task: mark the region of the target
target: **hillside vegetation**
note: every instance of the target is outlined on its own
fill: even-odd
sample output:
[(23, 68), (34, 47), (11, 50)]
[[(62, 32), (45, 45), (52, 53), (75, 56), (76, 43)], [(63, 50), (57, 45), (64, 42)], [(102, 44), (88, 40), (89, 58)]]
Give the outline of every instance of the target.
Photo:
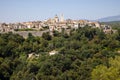
[(114, 29), (120, 29), (120, 21), (113, 21), (111, 22), (102, 22), (105, 24), (109, 25)]
[[(17, 34), (10, 33), (0, 34), (0, 79), (3, 80), (117, 80), (120, 76), (120, 68), (116, 65), (120, 65), (118, 61), (120, 60), (119, 56), (120, 54), (119, 52), (120, 48), (120, 32), (118, 31), (117, 33), (113, 34), (104, 34), (101, 30), (93, 28), (87, 27), (83, 27), (85, 28), (80, 28), (76, 30), (71, 30), (69, 34), (64, 31), (64, 30), (60, 33), (56, 31), (54, 31), (53, 36), (49, 35), (49, 33), (43, 33), (42, 37), (35, 37), (31, 34), (29, 32), (28, 38), (25, 39), (21, 36)], [(53, 55), (49, 56), (49, 52), (54, 50), (58, 51), (58, 54)], [(33, 57), (29, 59), (28, 54), (33, 53), (38, 55), (40, 56), (31, 56)], [(114, 76), (112, 78), (108, 76)], [(116, 71), (115, 75), (113, 75), (114, 73)], [(106, 74), (102, 75), (106, 72)], [(116, 69), (114, 70), (111, 69)]]

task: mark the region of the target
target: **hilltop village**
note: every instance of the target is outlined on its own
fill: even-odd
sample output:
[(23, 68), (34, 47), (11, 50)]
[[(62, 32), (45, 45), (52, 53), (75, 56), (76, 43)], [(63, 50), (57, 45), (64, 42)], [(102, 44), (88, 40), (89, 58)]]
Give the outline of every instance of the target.
[[(35, 21), (31, 22), (15, 23), (11, 24), (1, 23), (0, 30), (0, 80), (116, 80), (120, 79), (120, 77), (118, 73), (120, 73), (120, 30), (119, 28), (117, 29), (112, 26), (106, 25), (102, 23), (85, 20), (73, 20), (69, 19), (65, 20), (62, 14), (59, 18), (57, 15), (55, 17), (44, 21)], [(101, 77), (98, 76), (105, 74), (105, 76)], [(113, 78), (115, 76), (118, 76), (117, 79)], [(117, 30), (115, 30), (111, 29), (113, 28)], [(116, 67), (116, 65), (119, 65), (119, 66)], [(112, 74), (115, 74), (113, 77)], [(112, 64), (110, 63), (108, 62), (112, 62)], [(112, 66), (110, 65), (115, 64)], [(115, 70), (114, 68), (115, 65)]]
[(111, 28), (111, 27), (107, 25), (103, 25), (98, 22), (94, 22), (87, 20), (75, 20), (69, 19), (65, 20), (63, 15), (59, 15), (61, 16), (59, 18), (56, 14), (54, 18), (47, 19), (49, 20), (39, 21), (24, 22), (18, 23), (10, 23), (8, 24), (4, 23), (0, 23), (0, 33), (7, 32), (15, 32), (21, 30), (29, 29), (35, 31), (43, 31), (47, 29), (50, 31), (48, 32), (50, 32), (56, 31), (61, 32), (63, 28), (65, 30), (72, 29), (79, 29), (77, 28), (88, 26), (92, 28), (97, 28), (101, 29), (106, 33), (116, 32)]

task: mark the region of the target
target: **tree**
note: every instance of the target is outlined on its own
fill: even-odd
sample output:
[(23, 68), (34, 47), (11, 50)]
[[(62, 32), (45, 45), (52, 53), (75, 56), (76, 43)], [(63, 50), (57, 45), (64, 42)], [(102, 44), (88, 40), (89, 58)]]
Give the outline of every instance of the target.
[(118, 56), (116, 56), (114, 60), (114, 58), (110, 58), (109, 61), (109, 66), (99, 65), (94, 69), (93, 68), (92, 75), (92, 80), (120, 80), (120, 74), (119, 76), (120, 72), (120, 65), (119, 60), (120, 62), (120, 57)]
[(49, 33), (48, 31), (47, 33), (43, 33), (42, 35), (42, 39), (43, 38), (46, 40), (51, 40), (52, 38), (50, 34)]

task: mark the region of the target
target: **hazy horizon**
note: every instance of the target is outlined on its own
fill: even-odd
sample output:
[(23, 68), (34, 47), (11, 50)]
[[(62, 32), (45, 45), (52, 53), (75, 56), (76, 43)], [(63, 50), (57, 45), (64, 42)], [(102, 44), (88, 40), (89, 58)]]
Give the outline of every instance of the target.
[(69, 19), (67, 18), (74, 19), (82, 19), (95, 20), (97, 19), (106, 17), (111, 16), (120, 15), (120, 8), (119, 10), (120, 5), (120, 1), (116, 0), (108, 0), (110, 1), (104, 0), (98, 0), (100, 1), (94, 0), (73, 0), (63, 0), (59, 1), (53, 0), (52, 1), (48, 0), (15, 0), (0, 0), (0, 22), (19, 22), (32, 21), (43, 20), (48, 19), (54, 17), (57, 13), (58, 17), (60, 14), (64, 14), (65, 19)]

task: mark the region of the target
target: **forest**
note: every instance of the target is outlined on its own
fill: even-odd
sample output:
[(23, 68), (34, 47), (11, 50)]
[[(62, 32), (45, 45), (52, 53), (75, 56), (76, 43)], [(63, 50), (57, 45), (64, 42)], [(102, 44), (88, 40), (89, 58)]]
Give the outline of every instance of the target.
[[(1, 32), (0, 37), (0, 80), (120, 80), (120, 29), (118, 28), (116, 33), (112, 34), (106, 34), (101, 30), (96, 28), (92, 28), (88, 26), (85, 27), (77, 29), (73, 29), (68, 33), (63, 29), (61, 33), (54, 31), (52, 37), (48, 32), (43, 34), (41, 37), (35, 37), (30, 32), (27, 39), (26, 37), (26, 39), (21, 36), (17, 34), (13, 34), (12, 32), (2, 34)], [(49, 52), (54, 50), (58, 51), (58, 54), (53, 55), (49, 56)], [(40, 56), (32, 56), (32, 59), (27, 56), (30, 54), (33, 53)]]

